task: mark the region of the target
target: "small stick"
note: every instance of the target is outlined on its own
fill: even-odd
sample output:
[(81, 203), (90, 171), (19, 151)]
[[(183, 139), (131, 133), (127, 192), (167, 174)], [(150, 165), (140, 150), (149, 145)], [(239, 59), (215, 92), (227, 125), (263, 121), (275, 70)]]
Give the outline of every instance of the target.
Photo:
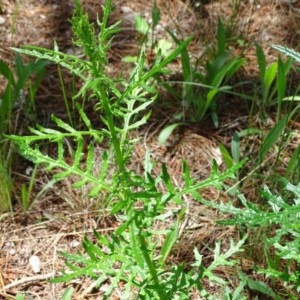
[(25, 283), (37, 281), (40, 281), (52, 278), (55, 274), (55, 272), (51, 272), (51, 273), (39, 275), (28, 277), (22, 278), (22, 279), (11, 282), (11, 283), (4, 286), (3, 286), (1, 290), (5, 292), (5, 290), (15, 287), (19, 285), (21, 285)]

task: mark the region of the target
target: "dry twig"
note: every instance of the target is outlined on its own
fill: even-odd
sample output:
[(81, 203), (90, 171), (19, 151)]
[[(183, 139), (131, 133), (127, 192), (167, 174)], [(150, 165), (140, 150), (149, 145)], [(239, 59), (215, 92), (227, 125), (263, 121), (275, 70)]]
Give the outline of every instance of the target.
[(13, 282), (2, 287), (2, 288), (0, 291), (0, 292), (4, 292), (7, 290), (12, 288), (23, 284), (32, 282), (37, 281), (41, 281), (49, 279), (55, 276), (55, 272), (49, 272), (51, 273), (44, 274), (28, 277), (27, 277), (14, 281)]

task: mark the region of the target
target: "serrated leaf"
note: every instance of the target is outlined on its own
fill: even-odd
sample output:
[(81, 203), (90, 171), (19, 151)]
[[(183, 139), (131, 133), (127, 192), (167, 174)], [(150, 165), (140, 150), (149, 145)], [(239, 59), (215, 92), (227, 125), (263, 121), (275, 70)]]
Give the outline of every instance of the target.
[(272, 44), (271, 47), (290, 57), (294, 59), (298, 62), (300, 62), (300, 53), (295, 51), (295, 50), (292, 49), (284, 46), (276, 45)]
[(97, 261), (101, 258), (98, 258), (103, 256), (103, 252), (102, 251), (98, 246), (93, 244), (87, 237), (84, 237), (82, 244), (83, 247), (89, 256), (91, 260), (96, 262)]
[(252, 290), (258, 291), (259, 292), (265, 295), (267, 295), (271, 297), (276, 300), (281, 300), (281, 297), (276, 294), (272, 289), (263, 282), (257, 280), (257, 281), (250, 278), (241, 272), (239, 272), (239, 275), (242, 280), (247, 283), (248, 287)]

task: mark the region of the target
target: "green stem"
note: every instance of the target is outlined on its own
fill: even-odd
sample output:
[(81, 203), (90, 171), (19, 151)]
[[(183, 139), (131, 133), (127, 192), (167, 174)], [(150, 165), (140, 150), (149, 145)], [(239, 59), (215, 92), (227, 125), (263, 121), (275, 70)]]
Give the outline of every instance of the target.
[[(159, 282), (158, 276), (154, 263), (149, 254), (147, 247), (147, 243), (145, 237), (143, 236), (141, 227), (136, 217), (135, 219), (135, 225), (138, 229), (139, 233), (138, 232), (138, 237), (140, 244), (140, 248), (145, 261), (148, 267), (151, 277), (155, 284), (159, 298), (163, 300), (166, 299), (166, 295), (160, 283)], [(134, 226), (133, 222), (131, 226)]]
[(119, 170), (123, 175), (126, 171), (125, 164), (121, 148), (121, 146), (118, 139), (117, 133), (115, 128), (115, 124), (113, 119), (113, 115), (110, 107), (108, 98), (103, 87), (99, 85), (99, 90), (101, 102), (105, 113), (109, 131), (111, 135), (111, 139), (115, 152), (115, 156), (116, 162), (119, 168)]

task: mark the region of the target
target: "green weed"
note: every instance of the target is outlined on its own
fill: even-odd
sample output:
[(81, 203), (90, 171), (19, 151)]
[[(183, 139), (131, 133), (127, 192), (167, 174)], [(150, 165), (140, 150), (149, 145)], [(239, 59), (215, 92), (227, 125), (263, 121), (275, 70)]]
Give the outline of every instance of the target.
[[(215, 124), (218, 127), (217, 99), (221, 92), (233, 93), (227, 83), (244, 63), (244, 59), (231, 57), (227, 49), (227, 32), (219, 19), (216, 51), (206, 64), (203, 73), (193, 66), (187, 48), (191, 38), (182, 42), (173, 34), (169, 32), (177, 46), (174, 51), (164, 51), (155, 43), (154, 30), (160, 19), (159, 9), (154, 5), (151, 26), (141, 18), (137, 18), (137, 29), (147, 38), (151, 34), (150, 44), (143, 45), (139, 56), (132, 60), (134, 66), (127, 80), (111, 77), (107, 71), (109, 63), (107, 57), (114, 35), (120, 31), (120, 22), (108, 26), (109, 17), (113, 9), (112, 0), (105, 1), (102, 20), (97, 20), (98, 32), (88, 19), (77, 0), (73, 17), (71, 21), (75, 44), (85, 53), (83, 58), (61, 52), (57, 47), (52, 50), (29, 46), (13, 51), (38, 58), (37, 65), (29, 67), (18, 60), (17, 81), (7, 65), (2, 63), (3, 74), (9, 83), (1, 103), (1, 136), (5, 147), (13, 141), (23, 155), (38, 166), (44, 166), (55, 178), (49, 184), (72, 177), (74, 190), (87, 187), (89, 199), (97, 197), (110, 212), (118, 217), (119, 223), (114, 232), (103, 236), (95, 230), (93, 242), (85, 236), (82, 243), (84, 254), (61, 253), (66, 261), (66, 270), (52, 282), (68, 282), (81, 277), (90, 277), (93, 283), (84, 293), (104, 287), (102, 299), (109, 299), (117, 290), (121, 299), (190, 299), (190, 293), (196, 293), (200, 299), (248, 299), (247, 291), (255, 292), (274, 299), (295, 299), (300, 291), (299, 262), (299, 231), (300, 185), (291, 183), (285, 179), (275, 183), (279, 191), (275, 192), (265, 185), (259, 192), (261, 204), (255, 204), (245, 198), (239, 185), (241, 170), (245, 163), (240, 150), (242, 139), (259, 134), (263, 140), (257, 152), (257, 158), (252, 161), (254, 168), (246, 175), (248, 179), (256, 168), (255, 163), (262, 164), (274, 148), (277, 161), (286, 141), (286, 126), (299, 108), (296, 97), (286, 97), (287, 76), (291, 67), (291, 59), (284, 62), (279, 58), (277, 62), (268, 66), (261, 48), (257, 46), (257, 56), (260, 73), (261, 97), (257, 105), (263, 108), (262, 118), (266, 118), (270, 107), (276, 107), (276, 123), (265, 136), (259, 129), (251, 128), (234, 133), (229, 151), (224, 145), (219, 146), (228, 170), (221, 172), (213, 163), (211, 175), (205, 180), (198, 182), (191, 176), (189, 166), (183, 161), (182, 187), (175, 185), (166, 166), (162, 165), (160, 173), (154, 175), (150, 152), (146, 153), (143, 167), (145, 172), (141, 175), (129, 168), (130, 156), (137, 140), (131, 138), (130, 132), (146, 124), (150, 114), (149, 107), (157, 98), (157, 78), (171, 62), (181, 55), (183, 82), (182, 94), (178, 94), (170, 83), (162, 82), (167, 89), (187, 105), (195, 114), (189, 117), (189, 121), (201, 122), (209, 112)], [(82, 125), (79, 130), (71, 117), (65, 94), (66, 109), (69, 116), (68, 123), (52, 115), (56, 130), (37, 125), (28, 136), (20, 136), (10, 131), (10, 121), (14, 106), (31, 74), (43, 70), (46, 61), (51, 61), (69, 70), (83, 82), (82, 87), (72, 99)], [(230, 240), (225, 251), (220, 240), (210, 249), (211, 259), (204, 264), (200, 249), (194, 248), (194, 261), (188, 265), (170, 262), (173, 249), (179, 242), (179, 232), (186, 215), (186, 197), (192, 198), (206, 206), (218, 210), (224, 214), (219, 224), (239, 227), (241, 234), (239, 241)], [(250, 249), (253, 241), (257, 242), (258, 232), (262, 244), (261, 249), (264, 256), (256, 270), (259, 274), (271, 279), (271, 286), (238, 270), (238, 257)], [(224, 191), (234, 196), (234, 201), (220, 202), (204, 199), (199, 191), (209, 187)], [(95, 129), (80, 98), (92, 100), (104, 127)], [(25, 212), (38, 200), (40, 194), (30, 202), (30, 196), (34, 182), (35, 170), (29, 185), (22, 188), (23, 208)], [(293, 178), (299, 176), (299, 146), (291, 158), (286, 170), (286, 177)], [(220, 267), (234, 270), (237, 283), (234, 288), (230, 281), (214, 272)], [(187, 120), (184, 116), (181, 121), (166, 128), (161, 132), (160, 143), (164, 142), (175, 128)], [(155, 60), (151, 66), (147, 66), (145, 51), (147, 47), (157, 47)], [(41, 145), (47, 143), (57, 146), (57, 157), (51, 157), (43, 153)], [(105, 141), (108, 146), (102, 153), (100, 163), (94, 148)], [(300, 55), (292, 50), (273, 46), (284, 53), (300, 61)], [(290, 111), (283, 111), (284, 101), (296, 101), (296, 107)], [(62, 299), (72, 299), (75, 291), (70, 285), (63, 294)], [(66, 142), (75, 146), (71, 161), (67, 159)], [(8, 179), (7, 190), (9, 195), (9, 176), (0, 167), (0, 181)], [(209, 282), (222, 296), (211, 293), (203, 282)], [(281, 287), (280, 291), (272, 289), (278, 283)], [(228, 187), (228, 182), (235, 183), (234, 187)]]
[[(95, 128), (79, 102), (75, 104), (85, 128), (79, 130), (54, 116), (52, 118), (58, 129), (50, 129), (39, 126), (31, 129), (31, 136), (8, 136), (16, 144), (23, 155), (37, 164), (45, 165), (48, 171), (59, 169), (59, 173), (55, 172), (54, 179), (58, 181), (74, 175), (77, 180), (73, 185), (73, 189), (85, 186), (90, 186), (89, 197), (102, 196), (102, 201), (112, 214), (118, 215), (121, 224), (111, 235), (101, 235), (95, 231), (96, 244), (85, 237), (82, 244), (86, 254), (71, 255), (67, 253), (63, 253), (69, 270), (52, 282), (66, 282), (86, 275), (93, 279), (92, 288), (99, 289), (103, 283), (110, 282), (102, 298), (108, 298), (118, 288), (123, 299), (189, 299), (189, 293), (194, 289), (207, 299), (215, 299), (203, 286), (201, 281), (204, 277), (222, 288), (228, 283), (214, 273), (214, 269), (220, 266), (236, 266), (233, 256), (241, 251), (246, 237), (236, 243), (232, 241), (226, 251), (222, 251), (219, 242), (212, 251), (214, 258), (208, 267), (203, 266), (201, 253), (195, 248), (195, 262), (190, 267), (190, 271), (186, 271), (184, 264), (169, 264), (168, 260), (174, 245), (178, 242), (180, 225), (185, 215), (184, 195), (199, 195), (199, 190), (212, 186), (222, 189), (224, 180), (235, 177), (235, 173), (243, 165), (244, 161), (234, 164), (224, 173), (220, 173), (215, 163), (211, 176), (204, 181), (195, 182), (186, 163), (182, 163), (184, 187), (180, 188), (174, 184), (166, 167), (162, 166), (161, 173), (155, 177), (151, 174), (153, 163), (150, 159), (150, 153), (146, 153), (143, 176), (127, 168), (132, 148), (136, 140), (130, 139), (129, 132), (147, 123), (149, 105), (155, 101), (157, 94), (154, 77), (159, 73), (186, 48), (191, 39), (184, 40), (171, 54), (164, 57), (158, 52), (157, 57), (151, 68), (145, 68), (145, 54), (142, 50), (128, 80), (114, 80), (107, 72), (107, 52), (114, 34), (120, 30), (119, 23), (108, 26), (108, 19), (112, 9), (112, 0), (107, 0), (103, 9), (103, 19), (97, 22), (100, 28), (99, 35), (95, 34), (93, 25), (89, 22), (78, 1), (75, 2), (75, 12), (71, 22), (75, 37), (74, 41), (85, 53), (86, 59), (53, 50), (27, 46), (23, 49), (13, 49), (17, 52), (52, 61), (68, 69), (83, 80), (83, 85), (73, 100), (86, 95), (97, 100), (95, 107), (104, 125), (100, 130)], [(103, 153), (99, 171), (95, 173), (95, 144), (101, 144), (105, 138), (111, 147)], [(40, 141), (56, 144), (58, 151), (57, 157), (53, 158), (44, 154), (40, 148)], [(65, 158), (64, 140), (73, 140), (75, 148), (72, 163)], [(73, 289), (69, 288), (64, 292), (64, 299), (70, 299), (73, 293)], [(85, 138), (89, 139), (86, 159), (83, 158)], [(176, 220), (171, 226), (167, 224), (169, 219)], [(125, 283), (123, 290), (119, 289), (121, 283)], [(167, 209), (170, 204), (177, 209)], [(232, 292), (227, 289), (227, 296)], [(161, 229), (156, 228), (159, 222)]]
[(277, 61), (267, 66), (265, 56), (262, 49), (260, 45), (256, 44), (256, 54), (259, 70), (262, 92), (262, 94), (258, 104), (260, 111), (262, 120), (266, 120), (269, 107), (276, 107), (277, 115), (277, 123), (281, 117), (282, 108), (282, 104), (286, 95), (287, 81), (287, 77), (291, 69), (292, 63), (292, 59), (289, 59), (283, 62), (280, 56)]
[[(193, 67), (187, 48), (182, 49), (181, 56), (183, 83), (182, 95), (178, 95), (178, 92), (168, 83), (162, 83), (165, 88), (175, 96), (181, 100), (183, 104), (188, 110), (189, 115), (183, 119), (193, 122), (201, 122), (208, 112), (209, 112), (215, 126), (218, 127), (219, 123), (217, 113), (217, 103), (216, 101), (221, 92), (225, 92), (231, 89), (231, 87), (226, 85), (230, 78), (240, 69), (244, 62), (244, 59), (237, 57), (231, 57), (227, 49), (227, 36), (225, 28), (221, 20), (218, 21), (217, 40), (217, 47), (216, 51), (212, 51), (211, 57), (206, 61), (205, 70), (200, 72), (197, 67)], [(180, 43), (176, 36), (169, 30), (169, 33), (177, 44), (181, 44)]]
[[(233, 93), (230, 86), (226, 85), (228, 82), (244, 64), (245, 60), (239, 57), (232, 57), (227, 49), (227, 34), (224, 26), (219, 18), (218, 24), (217, 37), (217, 46), (215, 51), (211, 50), (211, 55), (207, 60), (203, 71), (200, 72), (197, 65), (193, 67), (187, 48), (183, 48), (181, 52), (181, 61), (183, 81), (169, 82), (162, 81), (161, 83), (167, 91), (182, 103), (182, 108), (183, 112), (180, 116), (176, 115), (176, 122), (169, 125), (162, 130), (157, 141), (163, 145), (176, 127), (184, 125), (185, 122), (200, 123), (209, 113), (215, 127), (219, 127), (219, 121), (217, 111), (217, 100), (221, 93)], [(167, 30), (177, 45), (181, 45), (179, 39), (169, 30)], [(178, 90), (173, 87), (172, 84), (182, 84), (182, 94), (178, 93)]]
[[(0, 98), (0, 181), (2, 189), (0, 197), (0, 212), (7, 211), (11, 205), (11, 200), (10, 196), (11, 190), (11, 163), (14, 152), (12, 143), (4, 136), (7, 134), (14, 133), (14, 126), (17, 126), (17, 122), (13, 122), (14, 112), (17, 108), (23, 111), (28, 118), (34, 110), (34, 102), (35, 94), (45, 71), (46, 61), (32, 62), (24, 64), (20, 56), (16, 54), (15, 59), (15, 70), (12, 70), (4, 61), (0, 60), (0, 74), (6, 79), (7, 83), (4, 91)], [(29, 97), (25, 97), (28, 90)], [(34, 80), (31, 75), (36, 75)]]
[(277, 282), (284, 282), (284, 287), (282, 293), (293, 293), (290, 291), (295, 291), (300, 292), (300, 283), (299, 271), (293, 269), (299, 264), (299, 245), (300, 233), (299, 229), (300, 189), (299, 185), (293, 185), (283, 178), (282, 181), (284, 188), (281, 193), (287, 195), (284, 191), (288, 191), (290, 195), (288, 199), (283, 198), (280, 194), (274, 195), (266, 185), (260, 192), (261, 196), (265, 199), (266, 205), (265, 207), (253, 204), (246, 200), (243, 195), (238, 195), (242, 208), (237, 207), (232, 204), (218, 204), (205, 202), (205, 204), (218, 209), (231, 217), (227, 219), (218, 221), (224, 225), (235, 225), (239, 226), (245, 230), (256, 232), (258, 228), (262, 229), (263, 235), (263, 242), (260, 246), (264, 248), (266, 268), (259, 268), (258, 272), (267, 276)]

